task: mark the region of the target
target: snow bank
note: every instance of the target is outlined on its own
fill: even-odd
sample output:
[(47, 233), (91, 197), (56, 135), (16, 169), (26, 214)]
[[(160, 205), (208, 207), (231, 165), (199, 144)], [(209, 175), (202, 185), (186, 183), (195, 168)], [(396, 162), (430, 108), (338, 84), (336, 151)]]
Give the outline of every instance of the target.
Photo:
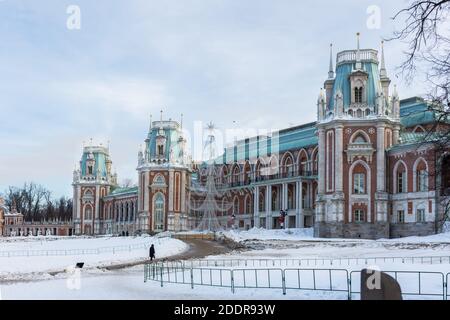
[(253, 228), (247, 231), (233, 230), (222, 232), (223, 235), (236, 241), (251, 240), (309, 240), (313, 239), (313, 228), (291, 229), (278, 229), (268, 230), (264, 228)]
[(19, 250), (44, 250), (91, 249), (120, 246), (130, 246), (138, 244), (149, 244), (145, 247), (128, 251), (104, 252), (97, 254), (58, 256), (0, 257), (0, 279), (22, 279), (24, 275), (28, 274), (25, 278), (29, 278), (30, 273), (40, 273), (41, 277), (43, 273), (58, 272), (76, 264), (78, 262), (85, 262), (85, 268), (91, 268), (107, 266), (113, 264), (131, 262), (141, 260), (148, 257), (148, 251), (147, 247), (153, 243), (156, 251), (156, 258), (163, 258), (174, 255), (179, 254), (188, 249), (188, 245), (178, 239), (144, 236), (146, 237), (110, 237), (90, 238), (80, 237), (44, 239), (32, 238), (21, 241), (0, 241), (0, 251)]

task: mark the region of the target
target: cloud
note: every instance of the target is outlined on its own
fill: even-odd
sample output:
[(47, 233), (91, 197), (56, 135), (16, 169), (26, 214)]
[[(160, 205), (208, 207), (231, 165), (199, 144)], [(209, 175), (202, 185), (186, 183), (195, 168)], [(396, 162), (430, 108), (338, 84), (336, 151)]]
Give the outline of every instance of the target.
[(100, 112), (113, 113), (118, 111), (127, 113), (133, 117), (139, 117), (143, 116), (148, 117), (149, 111), (160, 108), (163, 108), (172, 101), (167, 92), (167, 88), (163, 84), (147, 79), (125, 78), (115, 77), (103, 80), (82, 80), (74, 82), (59, 83), (55, 83), (51, 86), (50, 90), (70, 100), (77, 102), (78, 106), (90, 106), (93, 108), (99, 108)]

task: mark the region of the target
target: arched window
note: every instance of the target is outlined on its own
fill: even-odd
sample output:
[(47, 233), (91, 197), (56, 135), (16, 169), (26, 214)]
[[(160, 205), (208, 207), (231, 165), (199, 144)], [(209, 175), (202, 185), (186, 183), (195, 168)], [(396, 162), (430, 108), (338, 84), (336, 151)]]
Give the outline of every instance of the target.
[(238, 165), (236, 165), (233, 170), (233, 183), (235, 184), (239, 183), (240, 179), (240, 169)]
[(156, 175), (153, 181), (153, 185), (158, 186), (166, 186), (164, 177), (160, 174), (159, 174), (157, 175)]
[(428, 172), (427, 163), (421, 158), (420, 158), (415, 162), (414, 167), (414, 184), (415, 192), (424, 192), (428, 191)]
[(228, 177), (228, 170), (226, 166), (223, 166), (222, 173), (222, 183), (225, 184), (229, 181), (227, 181)]
[(450, 156), (447, 156), (443, 159), (442, 164), (442, 191), (444, 195), (450, 195)]
[(366, 194), (366, 177), (365, 173), (354, 173), (353, 176), (354, 189), (354, 194)]
[(416, 133), (424, 133), (425, 131), (425, 130), (422, 126), (418, 125), (414, 128), (413, 132)]
[(261, 192), (259, 195), (259, 212), (264, 212), (265, 210), (265, 198), (263, 193)]
[(356, 87), (354, 88), (355, 98), (355, 103), (362, 103), (363, 101), (363, 88), (361, 87)]
[(294, 209), (294, 201), (293, 192), (290, 188), (288, 191), (288, 209)]
[(157, 148), (157, 152), (158, 156), (163, 156), (164, 154), (164, 145), (160, 144), (162, 145), (158, 145)]
[(307, 176), (308, 166), (308, 159), (306, 151), (302, 149), (300, 152), (298, 160), (299, 162), (299, 167), (300, 175), (305, 176)]
[(239, 199), (237, 196), (234, 198), (233, 205), (233, 214), (237, 215), (239, 212)]
[(284, 169), (283, 167), (284, 175), (287, 177), (292, 177), (294, 174), (294, 169), (292, 157), (291, 155), (287, 155), (284, 160)]
[(245, 184), (249, 184), (251, 179), (251, 167), (249, 163), (247, 161), (244, 166), (244, 182)]
[(280, 210), (278, 195), (278, 193), (276, 189), (272, 191), (272, 211), (276, 211)]
[(92, 220), (92, 206), (89, 205), (85, 207), (84, 219), (87, 220)]
[(394, 180), (395, 178), (394, 185), (394, 193), (403, 193), (407, 192), (407, 173), (406, 166), (403, 161), (398, 161), (394, 168)]
[(160, 193), (155, 194), (154, 203), (154, 225), (155, 231), (163, 231), (164, 229), (165, 204), (164, 196)]
[(365, 143), (367, 142), (364, 137), (363, 135), (359, 134), (353, 141), (353, 143)]
[(245, 199), (245, 213), (248, 214), (252, 214), (253, 212), (253, 204), (252, 199), (250, 195), (247, 195)]
[(255, 167), (255, 177), (256, 181), (261, 181), (261, 172), (262, 164), (259, 159)]

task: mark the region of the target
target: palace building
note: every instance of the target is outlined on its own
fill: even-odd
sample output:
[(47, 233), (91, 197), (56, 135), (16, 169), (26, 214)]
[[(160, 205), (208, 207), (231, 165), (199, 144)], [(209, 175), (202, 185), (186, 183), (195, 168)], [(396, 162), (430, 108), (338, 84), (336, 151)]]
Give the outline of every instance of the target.
[[(216, 214), (221, 226), (247, 229), (252, 227), (281, 228), (281, 222), (288, 228), (313, 227), (317, 237), (367, 238), (371, 239), (433, 234), (439, 230), (444, 208), (440, 204), (450, 193), (450, 155), (437, 151), (428, 133), (439, 117), (439, 108), (418, 97), (401, 100), (396, 88), (392, 85), (385, 66), (384, 50), (360, 49), (358, 40), (357, 49), (339, 52), (334, 63), (331, 51), (329, 72), (318, 98), (316, 122), (284, 129), (270, 135), (253, 137), (238, 141), (213, 162), (214, 181), (221, 196), (216, 199), (223, 207)], [(205, 198), (205, 185), (209, 171), (206, 163), (194, 164), (186, 150), (186, 143), (180, 123), (170, 120), (166, 121), (162, 119), (158, 121), (151, 121), (144, 150), (139, 151), (137, 169), (138, 185), (131, 188), (117, 188), (117, 176), (111, 173), (111, 159), (108, 148), (100, 146), (88, 146), (84, 148), (79, 168), (74, 173), (74, 210), (73, 219), (75, 234), (113, 234), (130, 235), (141, 232), (183, 231), (194, 229), (202, 217), (191, 208)]]

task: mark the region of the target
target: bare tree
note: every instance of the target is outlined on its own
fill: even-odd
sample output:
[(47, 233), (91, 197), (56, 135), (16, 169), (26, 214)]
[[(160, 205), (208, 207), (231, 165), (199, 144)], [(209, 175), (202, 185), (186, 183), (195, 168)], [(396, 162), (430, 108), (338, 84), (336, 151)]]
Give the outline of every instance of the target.
[(57, 219), (67, 221), (71, 220), (72, 214), (72, 200), (64, 197), (57, 199), (52, 199), (52, 193), (44, 187), (31, 182), (32, 183), (25, 183), (23, 187), (20, 188), (11, 186), (4, 192), (5, 204), (11, 212), (14, 208), (19, 212), (23, 214), (25, 221), (37, 221)]
[(123, 179), (121, 184), (120, 186), (124, 188), (128, 188), (136, 186), (136, 185), (133, 180), (129, 178), (124, 178), (126, 179)]
[(401, 72), (409, 85), (419, 73), (425, 76), (428, 91), (425, 97), (430, 101), (429, 111), (433, 112), (435, 119), (433, 125), (428, 127), (422, 143), (432, 144), (434, 150), (435, 164), (435, 172), (429, 174), (434, 175), (436, 195), (436, 202), (439, 206), (441, 211), (437, 215), (437, 230), (440, 230), (446, 221), (450, 221), (450, 178), (449, 174), (450, 158), (450, 40), (450, 0), (412, 0), (408, 6), (402, 9), (394, 16), (394, 20), (401, 20), (405, 22), (404, 27), (400, 30), (396, 31), (390, 40), (400, 40), (409, 44), (408, 48), (405, 53), (406, 58), (400, 67)]

